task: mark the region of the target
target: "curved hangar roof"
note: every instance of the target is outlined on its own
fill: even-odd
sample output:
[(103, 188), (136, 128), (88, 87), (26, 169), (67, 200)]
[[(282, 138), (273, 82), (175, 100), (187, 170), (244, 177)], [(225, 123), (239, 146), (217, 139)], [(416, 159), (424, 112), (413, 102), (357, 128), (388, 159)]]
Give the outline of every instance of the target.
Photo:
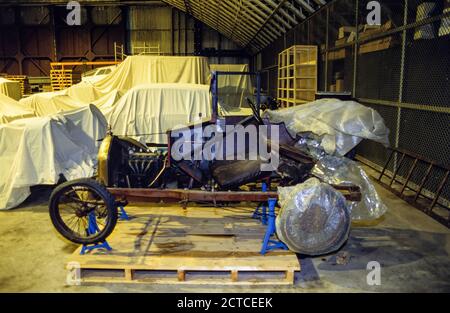
[(189, 14), (216, 30), (243, 47), (250, 48), (255, 51), (259, 51), (279, 37), (284, 33), (298, 24), (308, 16), (313, 13), (320, 7), (327, 3), (325, 0), (162, 0), (165, 2)]

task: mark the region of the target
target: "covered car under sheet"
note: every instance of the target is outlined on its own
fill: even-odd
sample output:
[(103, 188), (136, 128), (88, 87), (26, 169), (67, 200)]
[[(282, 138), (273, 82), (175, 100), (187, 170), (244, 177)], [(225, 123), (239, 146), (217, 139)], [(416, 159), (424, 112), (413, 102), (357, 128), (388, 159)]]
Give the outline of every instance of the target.
[(21, 99), (22, 95), (22, 94), (19, 81), (14, 81), (6, 79), (7, 78), (0, 77), (0, 95), (4, 95), (9, 97), (17, 101)]
[(19, 119), (33, 117), (35, 116), (34, 111), (30, 109), (24, 107), (17, 101), (5, 95), (0, 93), (0, 124), (5, 124), (13, 121)]
[(24, 99), (20, 101), (23, 106), (34, 111), (37, 116), (46, 116), (57, 113), (80, 108), (90, 104), (94, 104), (103, 111), (114, 105), (119, 99), (124, 94), (133, 87), (143, 84), (163, 83), (198, 84), (209, 84), (210, 76), (210, 71), (207, 58), (201, 57), (135, 56), (129, 56), (109, 75), (103, 79), (93, 84), (86, 82), (81, 82), (61, 91), (36, 94)]
[(9, 209), (18, 205), (30, 195), (30, 186), (41, 184), (54, 184), (58, 182), (60, 174), (64, 175), (66, 179), (72, 179), (93, 176), (96, 158), (100, 141), (105, 136), (107, 124), (105, 118), (95, 106), (90, 105), (80, 109), (47, 117), (39, 117), (23, 119), (0, 125), (0, 181), (0, 209)]
[(209, 89), (209, 85), (187, 84), (177, 84), (146, 84), (135, 87), (130, 90), (113, 106), (100, 108), (104, 114), (114, 134), (129, 136), (144, 143), (168, 144), (166, 132), (178, 126), (183, 126), (202, 119), (210, 120), (212, 112)]

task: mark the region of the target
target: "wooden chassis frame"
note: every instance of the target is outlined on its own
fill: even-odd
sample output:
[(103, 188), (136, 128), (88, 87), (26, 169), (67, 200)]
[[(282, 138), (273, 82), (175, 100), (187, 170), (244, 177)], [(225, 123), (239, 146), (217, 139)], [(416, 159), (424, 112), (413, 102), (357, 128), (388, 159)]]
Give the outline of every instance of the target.
[[(108, 188), (109, 192), (121, 201), (154, 202), (164, 201), (199, 202), (257, 202), (264, 202), (270, 199), (278, 199), (278, 193), (274, 191), (263, 192), (245, 191), (208, 191), (196, 190), (174, 189), (131, 188)], [(353, 186), (332, 186), (341, 192), (348, 201), (361, 201), (361, 195), (359, 187)]]

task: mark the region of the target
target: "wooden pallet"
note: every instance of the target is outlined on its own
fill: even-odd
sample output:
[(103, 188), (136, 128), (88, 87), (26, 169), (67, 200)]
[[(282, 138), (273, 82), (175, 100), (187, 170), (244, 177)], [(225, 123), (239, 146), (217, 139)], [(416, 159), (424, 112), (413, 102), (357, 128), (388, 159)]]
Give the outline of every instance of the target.
[(270, 252), (264, 256), (259, 253), (265, 228), (258, 221), (251, 219), (252, 209), (189, 207), (185, 209), (178, 206), (147, 205), (127, 208), (127, 213), (134, 217), (132, 220), (119, 222), (113, 234), (109, 237), (108, 241), (113, 250), (108, 252), (98, 250), (85, 255), (80, 255), (80, 247), (71, 256), (67, 264), (68, 273), (78, 283), (138, 283), (171, 284), (270, 285), (290, 285), (294, 283), (294, 272), (300, 270), (299, 261), (294, 253), (282, 250)]
[(12, 81), (16, 81), (19, 82), (20, 87), (22, 95), (27, 94), (29, 91), (28, 77), (25, 75), (6, 75), (5, 78)]

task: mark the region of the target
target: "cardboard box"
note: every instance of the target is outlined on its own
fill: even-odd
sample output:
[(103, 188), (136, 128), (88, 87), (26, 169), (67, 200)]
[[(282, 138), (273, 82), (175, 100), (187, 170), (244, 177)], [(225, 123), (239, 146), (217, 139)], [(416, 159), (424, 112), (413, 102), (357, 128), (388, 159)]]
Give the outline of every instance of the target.
[(385, 32), (389, 30), (393, 27), (393, 24), (391, 20), (390, 20), (381, 26), (374, 26), (366, 25), (364, 26), (364, 30), (363, 32), (359, 34), (359, 39), (365, 39), (372, 36), (376, 34)]
[(356, 27), (348, 26), (342, 26), (344, 27), (340, 27), (339, 30), (338, 39), (342, 39), (345, 38), (347, 33), (356, 32)]
[(328, 54), (328, 60), (332, 60), (345, 59), (346, 57), (346, 49), (338, 49), (340, 50), (330, 51)]
[(394, 38), (393, 36), (389, 36), (384, 38), (372, 41), (369, 42), (361, 45), (359, 49), (359, 54), (361, 54), (373, 52), (378, 51), (385, 50), (391, 47), (395, 44)]
[(344, 38), (340, 39), (336, 41), (335, 42), (335, 47), (337, 47), (345, 44), (346, 42), (347, 44), (347, 38)]
[(339, 92), (343, 92), (344, 90), (344, 80), (342, 79), (338, 79), (337, 81), (336, 79), (336, 84), (335, 88), (336, 90), (334, 91)]

